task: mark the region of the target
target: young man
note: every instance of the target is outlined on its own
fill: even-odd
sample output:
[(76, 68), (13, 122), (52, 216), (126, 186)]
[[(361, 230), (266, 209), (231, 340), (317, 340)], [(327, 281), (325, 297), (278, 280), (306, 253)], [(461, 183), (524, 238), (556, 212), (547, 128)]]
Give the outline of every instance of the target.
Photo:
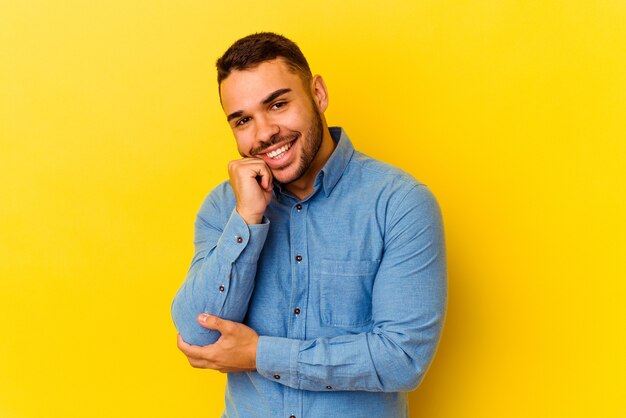
[(229, 163), (229, 180), (217, 186), (204, 201), (195, 224), (195, 253), (189, 272), (173, 303), (172, 314), (179, 333), (178, 346), (192, 366), (228, 372), (225, 417), (408, 417), (407, 392), (417, 387), (434, 355), (442, 327), (446, 302), (446, 268), (443, 230), (439, 207), (427, 188), (404, 172), (356, 152), (342, 128), (328, 128), (324, 115), (329, 100), (325, 83), (319, 75), (313, 76), (301, 51), (292, 41), (272, 33), (260, 33), (243, 38), (233, 44), (217, 62), (221, 103), (236, 140), (241, 159)]

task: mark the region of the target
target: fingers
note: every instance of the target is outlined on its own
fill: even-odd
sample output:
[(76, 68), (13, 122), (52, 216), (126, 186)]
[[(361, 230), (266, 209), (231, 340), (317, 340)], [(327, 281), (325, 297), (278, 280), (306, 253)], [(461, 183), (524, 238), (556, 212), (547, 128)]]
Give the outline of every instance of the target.
[(204, 313), (199, 315), (197, 319), (199, 324), (205, 328), (219, 331), (222, 334), (228, 333), (232, 330), (233, 326), (232, 321), (225, 320), (216, 316), (205, 314)]
[(265, 190), (271, 190), (273, 176), (267, 164), (261, 158), (251, 158), (249, 157), (238, 160), (231, 161), (228, 166), (230, 177), (234, 175), (245, 178), (250, 178), (255, 179), (260, 186)]
[(199, 346), (191, 345), (185, 342), (180, 334), (178, 334), (177, 341), (177, 345), (179, 349), (184, 353), (187, 358), (190, 365), (195, 368), (210, 368), (215, 369), (215, 365), (210, 359), (211, 351), (209, 350), (210, 346)]
[(257, 177), (260, 178), (260, 184), (262, 188), (266, 191), (272, 191), (272, 179), (273, 177), (271, 172), (265, 163), (263, 163), (263, 165), (259, 168), (258, 175)]
[(190, 357), (199, 358), (203, 356), (205, 347), (199, 346), (191, 345), (185, 342), (180, 334), (178, 334), (177, 346), (186, 356)]
[(251, 170), (246, 174), (252, 177), (256, 180), (263, 190), (268, 191), (272, 191), (272, 182), (273, 176), (270, 169), (263, 160), (256, 158), (246, 158), (248, 159), (241, 160), (244, 168)]
[(264, 161), (258, 158), (243, 158), (243, 159), (231, 161), (228, 166), (230, 181), (237, 202), (236, 207), (237, 211), (244, 219), (249, 224), (256, 224), (261, 222), (264, 212), (272, 197), (272, 181), (273, 177), (271, 171)]
[[(260, 177), (267, 177), (270, 183), (272, 179), (272, 175), (271, 171), (267, 165), (262, 159), (256, 158), (247, 158), (230, 161), (228, 165), (228, 170), (231, 177), (236, 174), (239, 177), (253, 178)], [(269, 185), (269, 183), (265, 183), (263, 184)]]
[(177, 344), (179, 349), (185, 354), (189, 363), (193, 368), (206, 369), (210, 369), (218, 371), (222, 373), (237, 372), (247, 371), (248, 369), (232, 366), (227, 366), (222, 364), (213, 358), (215, 354), (211, 346), (196, 346), (186, 343), (178, 333), (178, 340)]

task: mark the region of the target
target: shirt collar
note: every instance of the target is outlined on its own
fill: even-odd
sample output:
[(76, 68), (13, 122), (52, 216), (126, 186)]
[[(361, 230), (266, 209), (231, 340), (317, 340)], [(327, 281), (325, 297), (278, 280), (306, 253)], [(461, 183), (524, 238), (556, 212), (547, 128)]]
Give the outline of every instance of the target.
[[(332, 140), (336, 143), (335, 149), (323, 167), (317, 175), (314, 184), (314, 190), (319, 188), (321, 182), (325, 196), (328, 197), (342, 176), (354, 152), (354, 148), (350, 140), (342, 127), (330, 127), (329, 130)], [(274, 182), (274, 194), (277, 198), (283, 192), (280, 184)]]
[(317, 176), (316, 183), (322, 181), (324, 193), (328, 197), (342, 176), (354, 152), (354, 148), (343, 128), (339, 127), (329, 127), (331, 137), (336, 144), (336, 148), (320, 172)]

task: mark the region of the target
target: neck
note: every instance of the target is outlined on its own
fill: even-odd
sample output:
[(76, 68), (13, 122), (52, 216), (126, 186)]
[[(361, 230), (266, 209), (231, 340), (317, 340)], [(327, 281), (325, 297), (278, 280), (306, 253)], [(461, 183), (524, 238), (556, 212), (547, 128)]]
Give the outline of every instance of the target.
[(317, 175), (331, 156), (336, 146), (335, 142), (331, 136), (328, 127), (324, 123), (323, 135), (322, 142), (314, 160), (308, 170), (297, 180), (285, 186), (286, 190), (288, 191), (299, 199), (302, 200), (309, 196), (313, 191), (314, 182)]

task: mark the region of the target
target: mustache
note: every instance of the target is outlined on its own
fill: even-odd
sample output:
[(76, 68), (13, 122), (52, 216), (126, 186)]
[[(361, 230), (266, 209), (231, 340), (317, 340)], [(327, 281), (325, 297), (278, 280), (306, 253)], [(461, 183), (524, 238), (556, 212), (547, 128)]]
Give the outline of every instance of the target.
[(300, 132), (295, 132), (290, 134), (284, 135), (274, 135), (267, 141), (262, 141), (259, 145), (255, 147), (250, 150), (250, 154), (254, 156), (255, 155), (264, 153), (264, 151), (276, 144), (283, 142), (287, 143), (288, 142), (292, 142), (296, 140), (300, 136)]

